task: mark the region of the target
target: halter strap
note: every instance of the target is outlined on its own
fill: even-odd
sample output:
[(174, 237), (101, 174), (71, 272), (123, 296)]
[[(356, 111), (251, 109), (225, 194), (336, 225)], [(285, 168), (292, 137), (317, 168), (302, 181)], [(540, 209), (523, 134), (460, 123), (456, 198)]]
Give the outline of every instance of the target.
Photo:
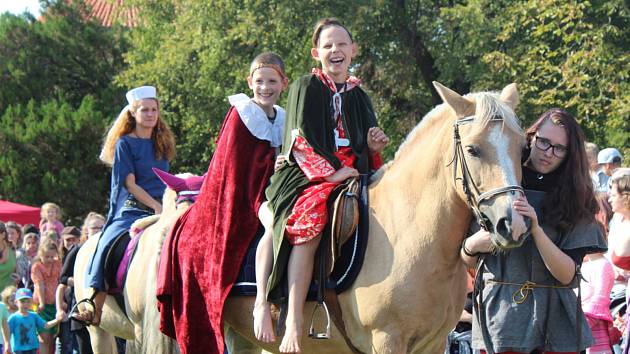
[[(453, 181), (457, 181), (457, 176), (458, 164), (461, 174), (462, 188), (466, 196), (467, 202), (480, 226), (487, 230), (489, 230), (486, 220), (478, 207), (485, 201), (501, 194), (518, 191), (524, 194), (523, 188), (518, 185), (509, 185), (493, 189), (485, 192), (481, 192), (474, 181), (467, 164), (461, 141), (461, 137), (459, 131), (459, 126), (473, 122), (476, 117), (473, 115), (456, 120), (453, 125), (454, 129), (454, 151), (452, 159), (446, 166), (453, 165)], [(496, 116), (489, 121), (503, 121), (502, 117)]]

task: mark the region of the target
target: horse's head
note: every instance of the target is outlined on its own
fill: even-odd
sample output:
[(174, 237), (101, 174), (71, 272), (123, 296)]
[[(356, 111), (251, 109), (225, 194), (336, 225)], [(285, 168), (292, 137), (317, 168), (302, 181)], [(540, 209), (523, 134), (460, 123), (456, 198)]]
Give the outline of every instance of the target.
[(160, 178), (167, 187), (163, 199), (163, 211), (172, 209), (174, 210), (183, 207), (189, 207), (196, 199), (199, 194), (205, 176), (198, 176), (187, 173), (183, 174), (173, 175), (153, 167), (154, 173)]
[(477, 219), (492, 235), (492, 243), (499, 249), (519, 247), (524, 241), (528, 233), (529, 221), (513, 210), (512, 204), (523, 192), (520, 186), (521, 176), (521, 155), (525, 140), (514, 111), (518, 101), (518, 95), (515, 83), (505, 87), (500, 94), (483, 92), (462, 96), (434, 81), (434, 86), (446, 104), (451, 108), (454, 115), (452, 154), (449, 158), (458, 195), (471, 207)]

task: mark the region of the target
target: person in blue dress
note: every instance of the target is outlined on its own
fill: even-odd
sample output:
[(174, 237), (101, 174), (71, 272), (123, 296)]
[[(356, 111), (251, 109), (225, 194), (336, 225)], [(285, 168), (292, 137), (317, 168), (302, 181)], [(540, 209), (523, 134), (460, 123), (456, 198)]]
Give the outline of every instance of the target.
[(100, 156), (101, 160), (112, 167), (110, 199), (110, 206), (106, 224), (87, 271), (86, 286), (92, 288), (94, 293), (89, 302), (93, 301), (92, 306), (72, 315), (76, 320), (96, 325), (100, 322), (102, 307), (106, 297), (106, 286), (104, 278), (104, 270), (105, 258), (114, 240), (123, 233), (128, 231), (134, 221), (152, 214), (160, 214), (162, 210), (161, 200), (165, 186), (152, 170), (154, 167), (164, 171), (169, 171), (169, 163), (175, 155), (174, 137), (169, 127), (161, 118), (155, 87), (143, 86), (128, 91), (126, 95), (129, 105), (124, 108), (108, 132)]

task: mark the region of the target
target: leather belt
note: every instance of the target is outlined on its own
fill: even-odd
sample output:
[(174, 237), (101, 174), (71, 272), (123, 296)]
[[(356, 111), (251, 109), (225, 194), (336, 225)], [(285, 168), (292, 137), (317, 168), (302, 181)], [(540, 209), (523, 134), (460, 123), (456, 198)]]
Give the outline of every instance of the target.
[(154, 214), (154, 210), (141, 202), (134, 198), (129, 198), (131, 199), (126, 199), (124, 203), (124, 207), (129, 207), (144, 210)]

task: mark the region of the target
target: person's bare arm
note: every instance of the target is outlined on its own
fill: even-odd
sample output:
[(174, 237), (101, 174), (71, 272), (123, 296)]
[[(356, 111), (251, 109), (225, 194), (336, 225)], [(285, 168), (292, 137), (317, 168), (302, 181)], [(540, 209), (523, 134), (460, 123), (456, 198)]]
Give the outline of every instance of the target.
[(64, 294), (67, 287), (65, 284), (59, 284), (57, 287), (55, 295), (56, 301), (56, 305), (57, 313), (62, 313), (64, 317), (68, 309), (64, 299)]
[(11, 352), (10, 341), (10, 331), (8, 325), (6, 317), (2, 322), (2, 333), (4, 342), (5, 350), (6, 353), (8, 349), (9, 354)]
[(34, 285), (34, 298), (35, 296), (39, 299), (38, 307), (37, 311), (39, 312), (43, 311), (45, 306), (44, 299), (45, 289), (45, 285), (43, 281), (39, 281), (41, 282), (36, 282)]
[(525, 197), (521, 197), (514, 202), (514, 209), (522, 215), (530, 218), (532, 222), (531, 233), (536, 245), (546, 267), (555, 278), (564, 285), (570, 284), (575, 275), (576, 265), (572, 258), (555, 245), (540, 226), (538, 222), (538, 218), (535, 210), (527, 201)]
[(156, 214), (161, 214), (162, 210), (162, 206), (161, 203), (152, 198), (144, 189), (136, 184), (135, 175), (130, 173), (125, 179), (125, 186), (130, 193), (139, 201), (154, 210)]

